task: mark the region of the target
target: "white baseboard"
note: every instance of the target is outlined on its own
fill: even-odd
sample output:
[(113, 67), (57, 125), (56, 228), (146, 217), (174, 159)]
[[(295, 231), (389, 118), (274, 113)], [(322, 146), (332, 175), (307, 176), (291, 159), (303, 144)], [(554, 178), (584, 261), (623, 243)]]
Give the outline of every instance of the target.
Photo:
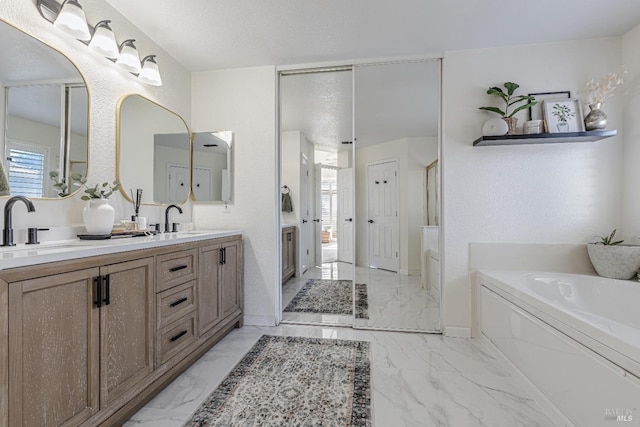
[(467, 327), (463, 327), (445, 326), (443, 335), (447, 337), (458, 338), (471, 338), (471, 328)]
[(266, 316), (245, 315), (243, 320), (245, 326), (276, 326), (275, 316)]

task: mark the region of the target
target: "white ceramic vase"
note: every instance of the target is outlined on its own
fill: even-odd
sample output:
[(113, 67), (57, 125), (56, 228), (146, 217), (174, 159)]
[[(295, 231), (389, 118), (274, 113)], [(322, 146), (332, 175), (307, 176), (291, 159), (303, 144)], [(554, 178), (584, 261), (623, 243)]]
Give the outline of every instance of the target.
[(115, 216), (115, 209), (109, 204), (107, 199), (92, 199), (88, 201), (88, 205), (84, 207), (83, 212), (84, 225), (88, 234), (99, 235), (103, 235), (110, 234), (113, 227)]

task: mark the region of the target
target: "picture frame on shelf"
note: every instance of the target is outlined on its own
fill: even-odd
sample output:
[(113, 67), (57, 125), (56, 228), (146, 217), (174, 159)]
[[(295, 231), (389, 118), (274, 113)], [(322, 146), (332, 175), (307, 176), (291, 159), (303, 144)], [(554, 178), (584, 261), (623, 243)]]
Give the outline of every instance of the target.
[(548, 133), (585, 132), (585, 128), (582, 107), (579, 99), (570, 99), (543, 100), (542, 106), (545, 124)]
[(538, 103), (532, 107), (528, 108), (528, 120), (543, 120), (544, 118), (542, 108), (542, 104), (544, 100), (569, 99), (572, 97), (570, 91), (557, 91), (555, 92), (529, 93), (528, 96), (534, 96)]

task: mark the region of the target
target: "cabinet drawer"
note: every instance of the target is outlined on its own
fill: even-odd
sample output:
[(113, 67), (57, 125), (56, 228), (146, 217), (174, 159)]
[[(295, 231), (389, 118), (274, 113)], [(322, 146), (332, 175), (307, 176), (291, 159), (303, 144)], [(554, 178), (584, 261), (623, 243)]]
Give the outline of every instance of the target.
[(177, 285), (196, 278), (196, 249), (182, 251), (158, 256), (156, 260), (157, 291), (159, 292)]
[(158, 349), (157, 354), (158, 356), (157, 365), (163, 364), (194, 342), (196, 339), (196, 324), (196, 313), (192, 312), (180, 321), (163, 328), (158, 339)]
[(173, 287), (162, 292), (157, 295), (157, 307), (158, 323), (159, 327), (163, 327), (177, 320), (192, 311), (196, 309), (196, 302), (195, 289), (196, 281), (192, 280), (185, 284)]

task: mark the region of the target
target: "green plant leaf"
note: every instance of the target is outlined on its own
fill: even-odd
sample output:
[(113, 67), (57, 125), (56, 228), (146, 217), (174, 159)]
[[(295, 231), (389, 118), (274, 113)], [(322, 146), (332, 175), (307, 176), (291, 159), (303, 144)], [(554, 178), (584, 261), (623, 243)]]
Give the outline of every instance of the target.
[(511, 82), (505, 82), (504, 85), (507, 90), (508, 95), (511, 96), (512, 96), (516, 89), (517, 90), (519, 87), (519, 85), (515, 83)]
[(537, 104), (537, 101), (533, 101), (535, 102), (530, 102), (521, 106), (517, 107), (514, 111), (511, 112), (508, 117), (512, 117), (518, 112), (531, 107)]
[(496, 107), (479, 107), (480, 110), (483, 110), (493, 112), (498, 114), (502, 117), (506, 116), (505, 115), (505, 112), (504, 112), (500, 109)]

